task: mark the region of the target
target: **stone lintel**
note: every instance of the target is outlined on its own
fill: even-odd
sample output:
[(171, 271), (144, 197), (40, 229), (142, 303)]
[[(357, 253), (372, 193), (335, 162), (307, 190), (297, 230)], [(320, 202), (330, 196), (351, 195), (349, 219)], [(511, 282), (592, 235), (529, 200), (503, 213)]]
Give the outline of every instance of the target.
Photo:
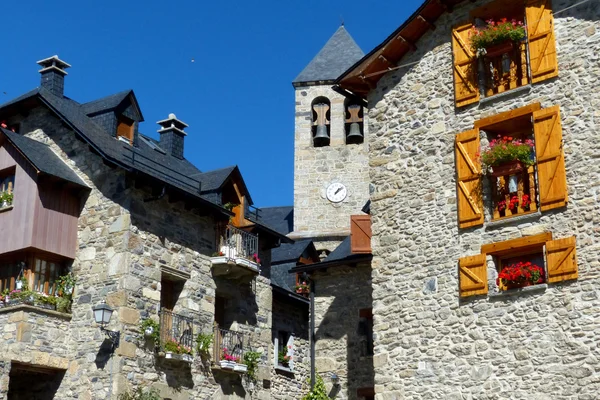
[(166, 275), (175, 280), (187, 280), (191, 279), (191, 274), (187, 272), (183, 271), (167, 266), (162, 265), (160, 268), (162, 274)]

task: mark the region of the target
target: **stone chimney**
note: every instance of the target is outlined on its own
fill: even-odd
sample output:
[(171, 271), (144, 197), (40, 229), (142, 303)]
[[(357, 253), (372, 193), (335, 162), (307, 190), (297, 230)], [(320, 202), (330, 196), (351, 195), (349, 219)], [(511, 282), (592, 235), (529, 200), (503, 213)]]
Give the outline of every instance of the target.
[(160, 135), (160, 147), (164, 149), (169, 154), (176, 158), (183, 159), (184, 149), (184, 138), (187, 134), (182, 130), (189, 126), (176, 118), (175, 114), (171, 113), (168, 117), (169, 118), (156, 122), (163, 128), (157, 131)]
[(64, 76), (68, 74), (64, 69), (70, 68), (69, 64), (59, 59), (57, 55), (36, 62), (43, 68), (39, 71), (41, 74), (41, 86), (45, 88), (57, 96), (62, 98), (64, 94)]

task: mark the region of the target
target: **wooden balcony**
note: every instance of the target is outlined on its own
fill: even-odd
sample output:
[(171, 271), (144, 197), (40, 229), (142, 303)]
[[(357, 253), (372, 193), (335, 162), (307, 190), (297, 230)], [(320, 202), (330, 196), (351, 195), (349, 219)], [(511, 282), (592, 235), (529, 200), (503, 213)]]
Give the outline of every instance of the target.
[(483, 78), (484, 94), (487, 97), (502, 93), (529, 84), (529, 79), (527, 70), (527, 62), (526, 43), (513, 44), (512, 42), (508, 42), (506, 48), (491, 52), (479, 59), (479, 68), (480, 74)]
[[(497, 220), (532, 213), (537, 211), (536, 194), (535, 169), (532, 165), (522, 172), (516, 175), (516, 191), (510, 192), (510, 176), (490, 177), (491, 181), (493, 201), (493, 220)], [(510, 208), (511, 200), (516, 207)]]
[(218, 276), (223, 276), (232, 279), (239, 278), (245, 276), (254, 276), (259, 274), (260, 261), (258, 257), (258, 236), (235, 227), (231, 225), (226, 225), (217, 236), (218, 252), (214, 254), (211, 260), (213, 268), (213, 275)]

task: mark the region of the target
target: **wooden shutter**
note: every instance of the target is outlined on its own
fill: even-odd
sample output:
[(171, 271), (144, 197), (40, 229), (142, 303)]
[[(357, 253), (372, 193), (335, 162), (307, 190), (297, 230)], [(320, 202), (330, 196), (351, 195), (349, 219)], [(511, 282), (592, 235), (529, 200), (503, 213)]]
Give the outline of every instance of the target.
[(565, 164), (562, 140), (562, 131), (560, 113), (558, 105), (533, 112), (535, 141), (538, 175), (539, 193), (541, 209), (543, 211), (565, 206), (568, 200)]
[(371, 254), (371, 238), (372, 234), (371, 225), (371, 220), (369, 215), (353, 215), (351, 218), (351, 252), (357, 254)]
[(477, 155), (480, 150), (480, 146), (479, 129), (472, 130), (463, 132), (457, 135), (455, 141), (455, 149), (457, 181), (457, 203), (459, 227), (464, 228), (481, 225), (484, 222), (481, 179), (481, 168)]
[(470, 45), (469, 34), (473, 26), (470, 22), (454, 27), (452, 32), (453, 66), (455, 97), (455, 101), (456, 107), (462, 107), (479, 101), (480, 96), (477, 78), (477, 63), (475, 55), (471, 49)]
[(552, 283), (575, 279), (578, 277), (578, 272), (576, 254), (576, 237), (575, 236), (567, 238), (551, 241), (546, 243), (546, 252), (548, 272), (548, 282)]
[(478, 255), (466, 257), (459, 259), (459, 272), (460, 296), (463, 297), (486, 294), (488, 293), (487, 270), (486, 254), (480, 254)]
[(532, 83), (540, 82), (558, 75), (558, 67), (556, 51), (556, 43), (554, 33), (554, 24), (552, 12), (552, 0), (526, 0), (526, 20), (528, 35), (530, 58), (530, 67), (532, 78)]

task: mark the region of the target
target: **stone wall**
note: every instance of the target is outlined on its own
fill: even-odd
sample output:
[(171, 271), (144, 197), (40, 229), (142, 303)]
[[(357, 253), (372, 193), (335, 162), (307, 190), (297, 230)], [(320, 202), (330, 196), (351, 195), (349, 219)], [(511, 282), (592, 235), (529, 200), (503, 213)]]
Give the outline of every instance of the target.
[[(374, 387), (373, 357), (368, 354), (367, 347), (367, 338), (360, 325), (360, 310), (372, 308), (371, 275), (370, 266), (364, 265), (355, 267), (333, 267), (324, 272), (319, 272), (312, 274), (315, 284), (315, 340), (316, 366), (317, 372), (323, 377), (331, 398), (357, 400), (357, 389)], [(338, 388), (333, 387), (331, 377), (334, 372), (340, 379)]]
[[(342, 239), (349, 234), (350, 224), (350, 215), (358, 213), (368, 199), (369, 194), (368, 177), (368, 162), (366, 138), (363, 144), (345, 144), (344, 118), (344, 97), (326, 85), (296, 88), (295, 158), (294, 191), (294, 230), (291, 237), (334, 237), (330, 243), (324, 243), (322, 249), (333, 250)], [(330, 146), (320, 147), (313, 147), (311, 126), (312, 122), (311, 102), (319, 96), (326, 96), (331, 101), (331, 139)], [(331, 203), (326, 198), (326, 188), (333, 182), (341, 182), (346, 185), (348, 192), (346, 199), (340, 203)], [(368, 137), (368, 125), (365, 121), (365, 138)]]
[(272, 343), (280, 330), (292, 334), (293, 338), (293, 372), (288, 372), (275, 367), (275, 353), (278, 349), (274, 349), (274, 353), (268, 361), (272, 368), (272, 398), (284, 400), (291, 399), (300, 399), (306, 392), (307, 384), (307, 380), (310, 376), (310, 358), (308, 304), (299, 301), (282, 298), (284, 295), (274, 295), (273, 316)]
[[(194, 334), (200, 331), (210, 332), (213, 328), (216, 289), (230, 294), (231, 327), (248, 333), (250, 346), (264, 352), (266, 360), (272, 355), (271, 343), (272, 303), (270, 281), (260, 275), (252, 282), (239, 282), (213, 279), (209, 257), (215, 250), (215, 231), (212, 217), (199, 215), (196, 211), (184, 211), (183, 203), (170, 203), (166, 197), (155, 201), (144, 202), (150, 195), (146, 188), (135, 186), (136, 182), (122, 170), (109, 167), (43, 106), (31, 111), (26, 118), (16, 117), (14, 122), (21, 122), (21, 130), (32, 138), (49, 144), (58, 155), (81, 176), (92, 189), (79, 219), (78, 250), (72, 269), (77, 278), (71, 321), (62, 325), (60, 340), (65, 342), (66, 351), (60, 346), (50, 347), (56, 328), (39, 333), (43, 354), (61, 351), (68, 369), (55, 398), (64, 399), (115, 399), (116, 395), (136, 386), (151, 386), (157, 388), (163, 397), (174, 399), (203, 398), (248, 398), (253, 395), (264, 398), (269, 396), (269, 384), (258, 385), (250, 392), (239, 375), (212, 371), (209, 364), (196, 357), (192, 364), (173, 362), (157, 356), (140, 334), (140, 322), (146, 318), (158, 319), (163, 274), (186, 279), (177, 300), (174, 312), (194, 319)], [(104, 300), (116, 310), (107, 329), (121, 331), (121, 342), (114, 355), (110, 357), (110, 344), (94, 323), (91, 307)], [(14, 357), (12, 352), (0, 352), (0, 361), (9, 363)], [(262, 249), (260, 256), (268, 271), (270, 252)], [(29, 360), (33, 351), (26, 348), (22, 356)], [(270, 381), (270, 370), (264, 368), (264, 380)], [(0, 391), (4, 388), (7, 377), (2, 376)], [(6, 324), (4, 329), (11, 333), (13, 324)], [(0, 340), (0, 348), (6, 343)]]
[[(373, 291), (375, 343), (375, 385), (378, 400), (422, 398), (473, 399), (517, 398), (522, 399), (594, 399), (599, 391), (598, 348), (600, 325), (597, 315), (600, 258), (599, 204), (597, 198), (600, 187), (598, 106), (600, 97), (595, 87), (600, 77), (597, 55), (600, 50), (600, 10), (593, 1), (559, 12), (574, 3), (566, 0), (553, 1), (559, 68), (559, 78), (534, 85), (526, 91), (456, 110), (454, 106), (452, 66), (451, 26), (469, 19), (469, 10), (486, 2), (464, 2), (435, 22), (436, 29), (427, 33), (417, 44), (417, 50), (401, 60), (402, 64), (417, 63), (387, 74), (370, 95), (370, 177), (375, 188), (371, 208), (373, 224)], [(461, 231), (457, 226), (454, 138), (457, 133), (470, 129), (476, 119), (540, 101), (543, 108), (559, 104), (562, 118), (569, 199), (568, 207), (544, 213), (527, 221), (508, 221), (501, 225), (491, 226), (487, 217), (485, 226)], [(576, 281), (550, 285), (543, 292), (505, 298), (485, 296), (459, 301), (457, 259), (479, 253), (481, 245), (548, 231), (559, 239), (577, 234), (577, 258), (580, 276)], [(491, 265), (488, 272), (490, 291), (495, 292), (495, 270)]]

